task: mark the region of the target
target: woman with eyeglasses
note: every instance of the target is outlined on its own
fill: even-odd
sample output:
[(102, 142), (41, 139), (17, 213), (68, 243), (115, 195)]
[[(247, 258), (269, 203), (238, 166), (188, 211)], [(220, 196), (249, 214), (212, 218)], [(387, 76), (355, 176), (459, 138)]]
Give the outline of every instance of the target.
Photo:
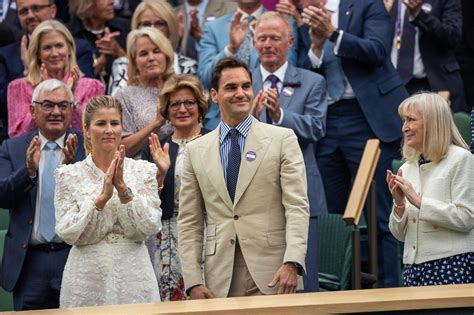
[(181, 271), (181, 266), (177, 249), (177, 217), (179, 210), (179, 195), (184, 154), (187, 143), (210, 131), (200, 127), (200, 123), (205, 116), (208, 106), (208, 96), (198, 78), (193, 75), (178, 75), (169, 79), (165, 84), (160, 94), (161, 113), (171, 124), (174, 128), (173, 133), (159, 142), (157, 135), (152, 133), (149, 138), (149, 146), (144, 148), (142, 158), (155, 163), (160, 170), (170, 165), (165, 177), (163, 186), (159, 187), (162, 211), (162, 230), (156, 239), (156, 244), (149, 244), (153, 263), (159, 284), (161, 299), (164, 301), (181, 300), (185, 298), (185, 289)]
[(86, 104), (93, 96), (102, 95), (106, 88), (100, 81), (84, 77), (77, 65), (76, 58), (76, 48), (74, 40), (68, 29), (61, 22), (54, 20), (47, 20), (39, 24), (32, 33), (28, 49), (28, 73), (26, 77), (17, 79), (11, 82), (8, 87), (7, 94), (8, 120), (8, 133), (10, 137), (17, 136), (38, 129), (30, 113), (31, 100), (34, 89), (39, 83), (47, 79), (58, 79), (67, 84), (71, 88), (78, 103), (73, 114), (72, 127), (82, 131), (81, 117)]
[[(174, 51), (174, 58), (173, 67), (176, 74), (196, 74), (197, 70), (197, 62), (193, 59), (187, 57), (177, 52), (176, 53), (179, 43), (178, 19), (174, 10), (169, 3), (163, 0), (143, 0), (137, 7), (133, 15), (131, 23), (132, 30), (147, 27), (152, 27), (161, 31), (170, 42)], [(128, 59), (125, 57), (120, 57), (115, 60), (112, 67), (112, 73), (109, 84), (109, 90), (107, 94), (114, 95), (119, 88), (127, 85), (128, 76), (127, 71)]]

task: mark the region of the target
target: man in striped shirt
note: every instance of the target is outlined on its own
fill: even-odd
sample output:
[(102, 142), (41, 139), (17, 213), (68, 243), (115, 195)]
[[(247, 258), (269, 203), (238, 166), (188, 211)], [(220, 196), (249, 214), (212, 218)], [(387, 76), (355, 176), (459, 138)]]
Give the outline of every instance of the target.
[[(182, 172), (178, 229), (179, 249), (186, 289), (192, 299), (270, 294), (288, 294), (302, 288), (302, 275), (305, 270), (305, 264), (309, 219), (309, 210), (305, 166), (295, 133), (291, 129), (283, 128), (260, 122), (251, 116), (254, 101), (251, 74), (246, 64), (234, 57), (227, 57), (218, 62), (212, 74), (211, 97), (221, 110), (222, 120), (218, 128), (204, 136), (188, 144)], [(205, 270), (203, 278), (200, 265), (203, 246), (205, 255)], [(255, 100), (259, 107), (265, 99), (260, 94)]]

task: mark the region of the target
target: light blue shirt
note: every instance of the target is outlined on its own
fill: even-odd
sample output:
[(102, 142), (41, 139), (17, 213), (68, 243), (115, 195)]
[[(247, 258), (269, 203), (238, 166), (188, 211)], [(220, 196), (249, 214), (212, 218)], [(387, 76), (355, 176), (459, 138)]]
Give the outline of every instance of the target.
[[(208, 3), (208, 0), (201, 0), (203, 1), (199, 4), (195, 6), (198, 12), (197, 14), (198, 20), (200, 25), (203, 26), (204, 22), (205, 11), (207, 7)], [(186, 14), (188, 18), (186, 19), (187, 23), (187, 27), (189, 27), (190, 22), (190, 18), (189, 18), (191, 7), (187, 1), (186, 0), (185, 5)]]

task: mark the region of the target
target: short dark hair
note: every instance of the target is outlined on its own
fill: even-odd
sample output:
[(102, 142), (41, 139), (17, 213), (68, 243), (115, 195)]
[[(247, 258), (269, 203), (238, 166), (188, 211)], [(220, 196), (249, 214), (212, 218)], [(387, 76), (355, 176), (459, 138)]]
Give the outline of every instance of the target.
[(217, 92), (222, 72), (224, 69), (233, 68), (244, 68), (248, 74), (250, 78), (250, 79), (252, 83), (252, 76), (250, 71), (246, 63), (237, 58), (233, 57), (226, 57), (218, 61), (213, 70), (211, 77), (211, 88), (216, 90)]

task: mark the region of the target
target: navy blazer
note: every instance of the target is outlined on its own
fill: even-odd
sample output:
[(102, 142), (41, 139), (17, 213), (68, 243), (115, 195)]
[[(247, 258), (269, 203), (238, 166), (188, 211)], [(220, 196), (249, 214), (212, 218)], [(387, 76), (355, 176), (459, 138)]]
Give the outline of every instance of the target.
[[(0, 284), (6, 291), (12, 291), (14, 288), (22, 271), (23, 265), (28, 249), (28, 245), (33, 226), (35, 212), (37, 193), (37, 187), (36, 182), (31, 180), (26, 169), (26, 151), (30, 143), (34, 136), (38, 135), (38, 131), (34, 131), (24, 135), (5, 140), (0, 148), (0, 178), (5, 179), (0, 182), (0, 208), (9, 209), (10, 219), (8, 230), (5, 240), (4, 253), (0, 273)], [(76, 162), (85, 158), (82, 134), (76, 130), (67, 130), (66, 137), (71, 132), (75, 133), (78, 138), (78, 142)]]
[[(352, 87), (363, 112), (372, 130), (379, 139), (384, 142), (391, 142), (400, 139), (402, 125), (398, 113), (398, 106), (408, 95), (399, 74), (393, 66), (390, 59), (390, 50), (392, 42), (391, 32), (390, 17), (385, 8), (382, 0), (341, 0), (339, 6), (339, 27), (343, 32), (338, 54), (344, 73)], [(321, 69), (314, 69), (307, 54), (312, 42), (308, 33), (308, 27), (305, 23), (300, 29), (299, 66), (303, 68), (324, 72), (324, 57)]]
[[(175, 182), (174, 180), (175, 174), (175, 165), (179, 147), (176, 143), (172, 141), (172, 136), (171, 134), (160, 140), (161, 145), (162, 147), (165, 143), (169, 143), (170, 166), (168, 171), (165, 177), (163, 189), (160, 195), (162, 214), (161, 219), (166, 220), (172, 218), (174, 211)], [(142, 154), (142, 159), (150, 162), (155, 163), (152, 157), (148, 144), (143, 147)], [(207, 134), (210, 130), (201, 127), (201, 135)]]
[[(7, 92), (8, 84), (15, 79), (23, 77), (24, 66), (21, 60), (21, 42), (16, 42), (1, 48), (0, 49), (0, 117), (7, 118)], [(92, 48), (87, 41), (75, 37), (76, 49), (76, 54), (77, 62), (79, 67), (86, 77), (94, 78), (92, 52)]]
[[(461, 42), (462, 34), (462, 18), (461, 5), (459, 0), (423, 0), (423, 7), (432, 9), (428, 12), (421, 10), (412, 23), (420, 29), (419, 42), (420, 52), (428, 81), (433, 91), (448, 90), (450, 93), (451, 107), (455, 112), (462, 111), (467, 111), (466, 103), (463, 88), (463, 83), (460, 72), (460, 67), (456, 59), (455, 50)], [(398, 7), (394, 4), (392, 14), (392, 24), (393, 28), (392, 39), (394, 36), (396, 19)]]
[[(279, 95), (280, 105), (284, 113), (281, 127), (291, 128), (296, 134), (304, 159), (306, 169), (308, 188), (308, 196), (310, 207), (310, 215), (313, 217), (317, 215), (327, 213), (327, 208), (325, 194), (321, 177), (314, 152), (318, 141), (325, 135), (326, 126), (327, 104), (326, 83), (323, 77), (313, 72), (304, 69), (298, 68), (288, 64), (284, 79), (282, 92)], [(261, 75), (260, 66), (252, 72), (253, 87), (254, 93), (256, 96), (263, 87), (263, 79)], [(264, 109), (259, 117), (261, 121), (267, 121), (266, 112)], [(292, 93), (285, 92), (285, 90), (289, 91)]]

